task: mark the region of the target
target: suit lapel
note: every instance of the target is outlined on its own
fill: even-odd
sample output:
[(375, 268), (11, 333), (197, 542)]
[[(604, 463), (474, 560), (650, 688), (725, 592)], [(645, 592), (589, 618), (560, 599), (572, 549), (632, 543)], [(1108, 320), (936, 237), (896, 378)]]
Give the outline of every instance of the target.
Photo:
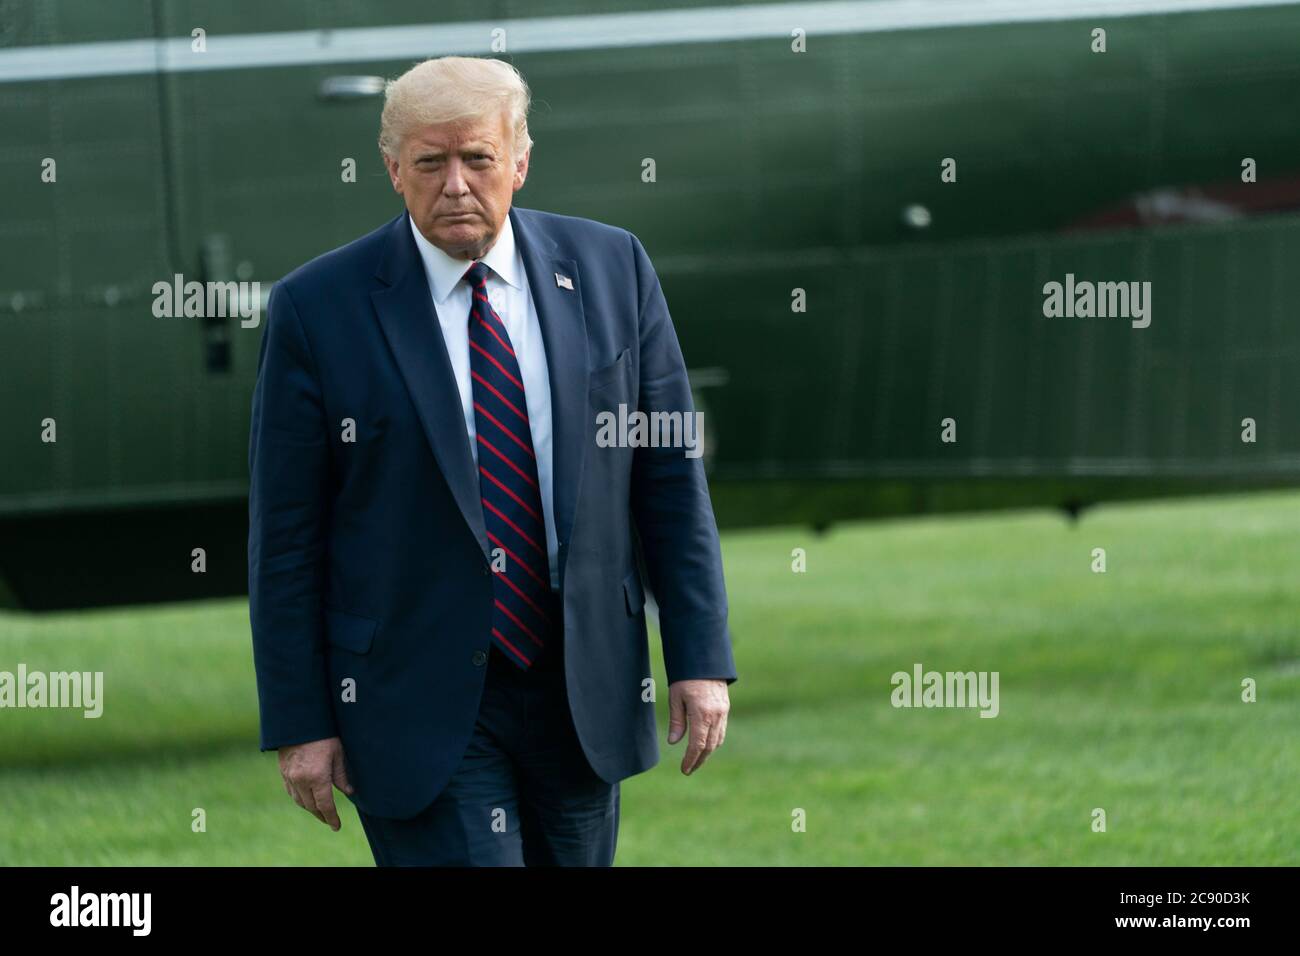
[[(509, 209), (516, 243), (521, 252), (542, 335), (550, 381), (552, 418), (553, 510), (558, 542), (567, 543), (571, 536), (586, 446), (588, 362), (587, 338), (578, 265), (575, 259), (556, 256), (556, 243), (537, 222), (530, 210), (513, 208)], [(573, 290), (559, 287), (556, 274), (572, 279)], [(559, 556), (561, 576), (570, 549), (565, 546)]]
[(487, 560), (491, 556), (483, 518), (481, 499), (458, 389), (423, 268), (405, 212), (393, 224), (385, 253), (376, 274), (385, 286), (370, 293), (381, 326), (418, 413), (425, 434), (453, 496)]

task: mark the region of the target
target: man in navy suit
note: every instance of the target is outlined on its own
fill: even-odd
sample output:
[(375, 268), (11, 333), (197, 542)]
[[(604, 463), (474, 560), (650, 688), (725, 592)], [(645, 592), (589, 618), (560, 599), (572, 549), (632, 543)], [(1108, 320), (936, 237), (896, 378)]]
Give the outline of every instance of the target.
[(379, 229), (298, 268), (274, 285), (261, 349), (250, 436), (250, 608), (263, 750), (277, 749), (286, 790), (298, 804), (337, 831), (334, 785), (353, 800), (378, 865), (611, 865), (617, 836), (620, 780), (654, 766), (659, 758), (640, 562), (657, 600), (670, 707), (669, 743), (689, 738), (681, 769), (689, 775), (724, 741), (734, 669), (718, 535), (699, 453), (675, 443), (599, 439), (598, 421), (624, 421), (631, 412), (695, 418), (685, 365), (658, 278), (639, 239), (621, 227), (511, 206), (529, 170), (528, 88), (514, 68), (496, 59), (446, 57), (422, 63), (388, 85), (379, 140), (385, 163), (406, 210)]

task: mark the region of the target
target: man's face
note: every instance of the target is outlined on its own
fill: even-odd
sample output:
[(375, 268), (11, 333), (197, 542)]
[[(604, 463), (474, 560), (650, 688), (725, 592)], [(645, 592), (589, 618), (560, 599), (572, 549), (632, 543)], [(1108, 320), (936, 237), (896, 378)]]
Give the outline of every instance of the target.
[(517, 164), (511, 159), (512, 140), (503, 110), (497, 117), (426, 126), (414, 130), (405, 137), (396, 160), (384, 158), (395, 190), (402, 195), (413, 222), (426, 239), (452, 257), (469, 260), (482, 258), (495, 242), (510, 208), (513, 193), (523, 186), (530, 156), (527, 152)]

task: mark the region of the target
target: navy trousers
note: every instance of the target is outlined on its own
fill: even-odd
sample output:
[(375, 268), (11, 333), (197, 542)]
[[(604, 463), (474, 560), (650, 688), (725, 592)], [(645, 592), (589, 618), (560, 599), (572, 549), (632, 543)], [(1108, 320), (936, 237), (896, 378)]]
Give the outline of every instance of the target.
[(476, 727), (460, 764), (441, 794), (414, 818), (399, 820), (357, 812), (378, 866), (611, 866), (614, 858), (619, 818), (619, 783), (606, 783), (591, 768), (575, 732), (566, 696), (561, 622), (529, 671), (522, 671), (492, 644)]

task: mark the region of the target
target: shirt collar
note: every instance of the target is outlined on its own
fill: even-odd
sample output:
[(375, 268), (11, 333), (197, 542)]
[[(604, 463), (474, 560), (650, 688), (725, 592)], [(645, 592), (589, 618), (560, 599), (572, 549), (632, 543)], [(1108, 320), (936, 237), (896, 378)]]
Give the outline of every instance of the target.
[[(454, 258), (430, 242), (421, 234), (408, 213), (407, 218), (424, 266), (434, 301), (440, 304), (444, 302), (462, 279), (471, 262), (467, 260)], [(507, 213), (497, 239), (484, 257), (480, 261), (489, 266), (494, 273), (511, 286), (521, 288), (518, 274), (516, 248), (510, 215)]]

